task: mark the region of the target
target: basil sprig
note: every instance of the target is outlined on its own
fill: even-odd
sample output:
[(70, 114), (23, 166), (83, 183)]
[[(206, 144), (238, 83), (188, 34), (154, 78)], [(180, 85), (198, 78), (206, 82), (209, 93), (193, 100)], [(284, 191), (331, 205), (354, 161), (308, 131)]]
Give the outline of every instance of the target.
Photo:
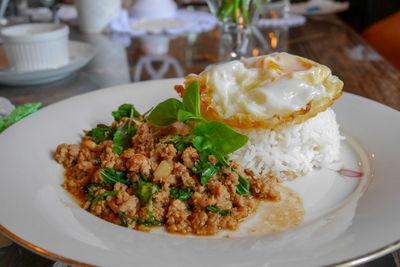
[(120, 191), (118, 190), (115, 190), (111, 191), (107, 191), (93, 199), (93, 200), (90, 207), (91, 209), (95, 207), (99, 201), (103, 200), (108, 196), (116, 196), (116, 194)]
[(93, 129), (86, 133), (86, 136), (92, 137), (94, 141), (98, 144), (104, 141), (109, 140), (113, 140), (113, 153), (120, 155), (131, 145), (131, 141), (132, 137), (136, 134), (137, 130), (137, 124), (133, 121), (133, 117), (139, 117), (140, 115), (136, 110), (132, 104), (124, 104), (119, 107), (117, 111), (113, 111), (112, 114), (116, 122), (120, 122), (122, 118), (129, 118), (117, 128), (114, 123), (111, 127), (103, 124), (99, 124)]
[(188, 147), (192, 145), (192, 135), (190, 134), (186, 134), (188, 135), (182, 136), (177, 135), (172, 137), (168, 137), (159, 141), (163, 142), (172, 142), (175, 144), (175, 148), (179, 151), (183, 151)]
[(243, 196), (250, 195), (251, 195), (250, 186), (250, 182), (242, 176), (235, 170), (233, 168), (233, 171), (237, 173), (239, 177), (239, 184), (235, 186), (236, 192), (240, 195), (245, 195)]
[(170, 189), (170, 196), (175, 199), (183, 200), (187, 200), (191, 198), (193, 194), (193, 191), (188, 187), (176, 187)]
[(137, 127), (135, 123), (130, 119), (125, 121), (122, 125), (118, 127), (114, 135), (113, 140), (113, 152), (116, 154), (121, 155), (123, 151), (127, 149), (131, 144), (132, 137), (136, 134), (137, 130)]
[[(191, 83), (185, 91), (182, 102), (176, 99), (169, 99), (156, 106), (146, 119), (151, 123), (160, 126), (166, 126), (178, 121), (185, 123), (194, 128), (192, 133), (194, 136), (193, 143), (196, 149), (200, 151), (207, 150), (213, 150), (217, 154), (226, 155), (235, 151), (246, 144), (248, 140), (248, 137), (235, 131), (225, 124), (217, 121), (206, 121), (200, 114), (200, 96), (199, 83), (196, 81)], [(197, 121), (196, 127), (193, 127), (190, 121)]]
[(130, 181), (126, 176), (126, 172), (123, 171), (110, 168), (104, 168), (100, 169), (100, 174), (103, 181), (107, 184), (113, 185), (118, 182), (125, 184), (129, 183)]
[(89, 184), (87, 188), (87, 192), (85, 196), (85, 199), (90, 201), (93, 200), (95, 194), (99, 189), (103, 188), (103, 186), (98, 184)]
[(153, 215), (152, 208), (152, 200), (154, 187), (157, 194), (160, 190), (159, 186), (148, 181), (145, 175), (144, 175), (140, 173), (139, 175), (140, 177), (139, 181), (136, 182), (132, 184), (134, 194), (140, 199), (141, 203), (146, 205), (147, 207), (148, 217), (148, 221), (141, 221), (134, 219), (133, 220), (137, 223), (142, 224), (147, 226), (150, 225), (159, 225), (163, 222), (161, 221), (155, 220)]
[(176, 99), (171, 98), (162, 102), (155, 107), (151, 112), (146, 119), (148, 121), (155, 125), (160, 126), (165, 126), (169, 125), (178, 121), (177, 118), (178, 112), (183, 106), (182, 102)]
[(225, 210), (218, 208), (214, 206), (208, 206), (205, 208), (209, 211), (221, 214), (221, 215), (226, 216), (230, 215), (230, 211), (229, 210)]
[(131, 113), (133, 113), (133, 117), (139, 117), (140, 115), (139, 113), (132, 104), (121, 104), (123, 105), (119, 106), (118, 110), (112, 112), (112, 116), (114, 117), (115, 121), (119, 122), (122, 118), (131, 116)]
[(209, 161), (205, 161), (205, 162), (202, 166), (202, 170), (200, 180), (201, 185), (205, 185), (212, 176), (217, 173), (220, 169), (221, 168), (217, 165), (214, 165), (210, 162)]
[[(170, 141), (176, 144), (177, 149), (182, 150), (191, 145), (201, 153), (201, 162), (196, 162), (192, 172), (200, 174), (201, 172), (200, 181), (202, 185), (206, 184), (211, 177), (221, 169), (222, 165), (230, 166), (227, 160), (229, 154), (244, 146), (248, 142), (248, 137), (235, 131), (225, 124), (217, 121), (207, 121), (200, 115), (200, 91), (198, 82), (194, 80), (187, 88), (184, 93), (182, 101), (170, 98), (156, 106), (151, 112), (147, 118), (150, 123), (160, 126), (166, 126), (178, 121), (182, 122), (193, 128), (192, 133), (183, 137), (178, 136), (166, 138), (162, 142)], [(241, 195), (246, 195), (250, 194), (248, 181), (242, 177), (242, 179), (239, 178), (239, 184), (236, 188), (237, 193)], [(208, 161), (208, 155), (215, 155), (220, 162), (215, 165)]]
[(92, 137), (94, 141), (98, 144), (106, 140), (111, 140), (115, 131), (115, 129), (106, 125), (102, 124), (98, 124), (97, 126), (85, 134), (88, 136)]

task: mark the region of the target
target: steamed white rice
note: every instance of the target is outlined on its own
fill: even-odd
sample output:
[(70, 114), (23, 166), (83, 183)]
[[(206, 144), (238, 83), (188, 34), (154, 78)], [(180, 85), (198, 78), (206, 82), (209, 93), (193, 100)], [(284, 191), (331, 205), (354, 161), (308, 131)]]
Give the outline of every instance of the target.
[(329, 108), (325, 111), (299, 125), (285, 126), (281, 126), (273, 130), (258, 129), (252, 130), (237, 130), (249, 137), (248, 143), (243, 147), (237, 151), (231, 154), (231, 158), (252, 171), (257, 174), (265, 175), (269, 174), (283, 180), (305, 175), (310, 172), (313, 168), (328, 167), (339, 159), (339, 155), (340, 141), (345, 138), (339, 134), (339, 126), (336, 121), (336, 116), (333, 110)]

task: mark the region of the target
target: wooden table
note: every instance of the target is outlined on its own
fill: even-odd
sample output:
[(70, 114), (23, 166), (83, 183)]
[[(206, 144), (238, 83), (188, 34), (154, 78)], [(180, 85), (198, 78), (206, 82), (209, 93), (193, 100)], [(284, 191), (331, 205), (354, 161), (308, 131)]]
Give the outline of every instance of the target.
[[(118, 35), (111, 36), (99, 35), (86, 36), (73, 29), (71, 39), (89, 42), (96, 46), (99, 50), (97, 56), (83, 69), (62, 80), (48, 84), (35, 86), (0, 86), (0, 96), (7, 97), (17, 106), (28, 102), (41, 101), (45, 105), (79, 94), (110, 86), (142, 80), (147, 80), (153, 77), (164, 78), (177, 77), (191, 73), (198, 73), (210, 64), (218, 62), (220, 58), (219, 51), (221, 32), (217, 29), (204, 33), (191, 33), (186, 35), (154, 37), (156, 41), (148, 38), (128, 38)], [(372, 99), (400, 111), (400, 72), (377, 54), (352, 30), (334, 16), (309, 17), (306, 24), (295, 27), (285, 27), (265, 28), (261, 30), (270, 45), (269, 51), (285, 51), (312, 59), (330, 67), (334, 73), (345, 82), (344, 91), (349, 92)], [(51, 266), (53, 262), (36, 255), (15, 244), (8, 247), (0, 249), (0, 266), (22, 266), (35, 264), (37, 266)], [(395, 266), (400, 267), (399, 251), (393, 253), (365, 264), (361, 266)], [(163, 75), (153, 70), (147, 71), (145, 67), (162, 68), (161, 60), (169, 62), (170, 66)], [(255, 55), (265, 53), (257, 44), (251, 52)], [(164, 55), (163, 50), (167, 51)], [(126, 47), (120, 44), (124, 43)]]

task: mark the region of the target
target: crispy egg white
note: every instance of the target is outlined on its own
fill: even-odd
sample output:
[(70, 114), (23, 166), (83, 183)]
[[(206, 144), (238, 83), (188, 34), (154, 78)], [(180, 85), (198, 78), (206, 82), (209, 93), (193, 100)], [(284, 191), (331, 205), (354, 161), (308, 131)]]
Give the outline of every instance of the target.
[(219, 120), (233, 127), (244, 128), (272, 128), (284, 123), (301, 123), (322, 111), (326, 110), (342, 94), (343, 82), (337, 77), (332, 74), (329, 68), (308, 59), (286, 53), (274, 53), (269, 55), (228, 62), (214, 66), (198, 75), (190, 75), (186, 77), (185, 87), (195, 80), (200, 81), (202, 115), (209, 120)]

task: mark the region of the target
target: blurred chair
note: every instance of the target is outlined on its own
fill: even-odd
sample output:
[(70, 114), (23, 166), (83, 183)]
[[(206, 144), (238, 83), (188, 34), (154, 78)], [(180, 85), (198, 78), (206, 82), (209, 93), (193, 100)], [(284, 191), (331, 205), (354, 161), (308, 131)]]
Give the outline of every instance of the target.
[(362, 37), (379, 53), (389, 61), (397, 68), (400, 70), (400, 11), (386, 18), (381, 20), (370, 26), (362, 33)]

